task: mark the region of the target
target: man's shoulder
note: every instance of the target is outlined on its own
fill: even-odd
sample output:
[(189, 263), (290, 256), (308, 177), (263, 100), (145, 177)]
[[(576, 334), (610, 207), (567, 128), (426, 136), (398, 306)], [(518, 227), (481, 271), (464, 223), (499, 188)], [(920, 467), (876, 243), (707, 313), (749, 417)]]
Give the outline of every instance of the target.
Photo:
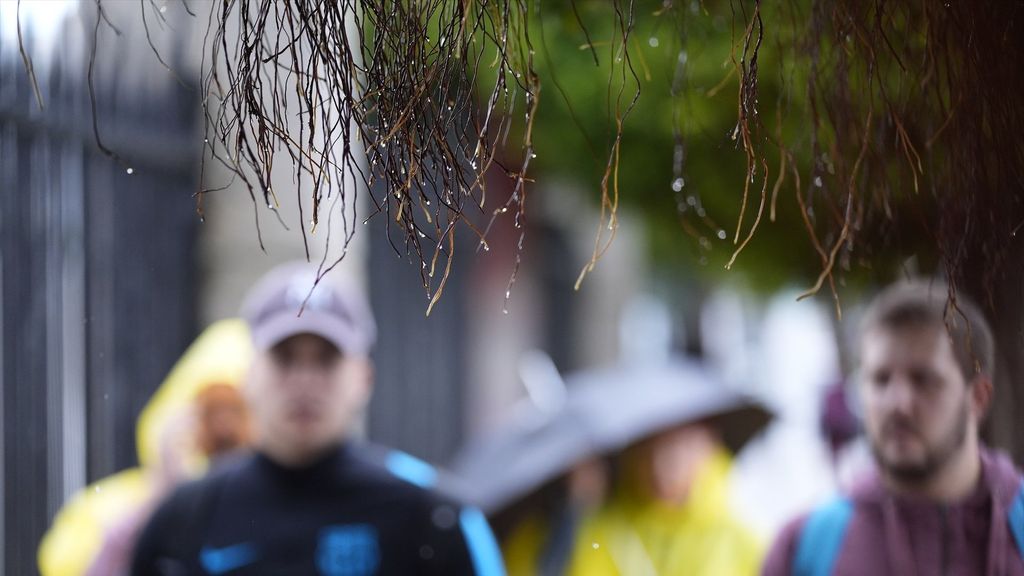
[(402, 451), (389, 448), (374, 444), (365, 443), (352, 447), (352, 458), (353, 468), (350, 472), (366, 483), (407, 499), (429, 505), (439, 505), (444, 504), (459, 506), (463, 505), (462, 497), (464, 493), (458, 480), (446, 472), (422, 460)]
[(1024, 478), (1021, 471), (1014, 463), (1008, 454), (1000, 450), (984, 447), (981, 451), (982, 465), (989, 488), (1003, 506), (1009, 506), (1018, 496), (1021, 491)]
[(764, 564), (763, 576), (779, 576), (791, 574), (799, 556), (810, 553), (816, 556), (829, 549), (836, 553), (854, 516), (865, 508), (871, 506), (871, 491), (854, 491), (853, 493), (836, 495), (816, 505), (808, 511), (797, 516), (785, 524), (776, 537), (770, 549)]

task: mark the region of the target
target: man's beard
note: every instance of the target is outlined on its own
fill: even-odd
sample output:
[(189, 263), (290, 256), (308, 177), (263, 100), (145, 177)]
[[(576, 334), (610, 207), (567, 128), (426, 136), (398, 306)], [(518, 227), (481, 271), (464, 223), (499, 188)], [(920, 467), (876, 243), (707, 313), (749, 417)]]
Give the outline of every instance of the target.
[(912, 485), (921, 485), (936, 475), (943, 467), (959, 450), (965, 443), (969, 426), (968, 421), (969, 407), (965, 402), (956, 415), (956, 421), (946, 436), (942, 438), (935, 446), (925, 446), (924, 458), (916, 462), (894, 462), (889, 460), (880, 446), (881, 442), (876, 439), (872, 439), (871, 448), (874, 458), (880, 469), (894, 479), (902, 483)]

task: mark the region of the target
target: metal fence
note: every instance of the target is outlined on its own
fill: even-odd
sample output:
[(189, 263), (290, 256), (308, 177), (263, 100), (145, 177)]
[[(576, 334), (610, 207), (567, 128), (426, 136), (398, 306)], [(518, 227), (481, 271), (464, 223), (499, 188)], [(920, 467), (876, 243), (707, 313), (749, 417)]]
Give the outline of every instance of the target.
[(165, 90), (134, 95), (118, 89), (117, 62), (96, 79), (97, 115), (105, 144), (123, 158), (119, 163), (100, 152), (92, 131), (90, 104), (80, 58), (57, 57), (41, 80), (46, 109), (39, 111), (20, 60), (15, 50), (0, 47), (0, 367), (0, 411), (3, 512), (0, 516), (0, 565), (4, 574), (35, 574), (37, 542), (67, 495), (89, 481), (135, 464), (135, 422), (137, 413), (195, 333), (197, 270), (194, 256), (198, 223), (189, 197), (196, 188), (199, 143), (196, 94), (170, 82)]

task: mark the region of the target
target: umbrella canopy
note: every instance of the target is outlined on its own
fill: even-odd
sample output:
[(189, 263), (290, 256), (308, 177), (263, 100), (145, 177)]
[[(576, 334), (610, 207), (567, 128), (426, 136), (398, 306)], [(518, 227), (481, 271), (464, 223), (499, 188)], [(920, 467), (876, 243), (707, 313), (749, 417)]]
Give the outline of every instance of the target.
[(539, 410), (531, 401), (521, 401), (516, 407), (512, 416), (503, 426), (471, 443), (455, 458), (452, 469), (467, 485), (471, 501), (489, 515), (502, 510), (570, 470), (575, 464), (594, 452), (592, 441), (577, 415), (567, 413), (563, 408), (552, 411)]
[(595, 450), (601, 453), (614, 452), (674, 426), (697, 422), (708, 422), (714, 426), (728, 449), (736, 453), (771, 421), (771, 413), (761, 403), (716, 380), (695, 362), (676, 358), (653, 365), (627, 365), (575, 374), (568, 379), (569, 397), (566, 408), (586, 428)]
[(673, 359), (650, 365), (627, 365), (578, 373), (568, 378), (567, 395), (563, 403), (543, 409), (532, 399), (521, 400), (507, 421), (493, 432), (469, 444), (454, 460), (452, 469), (466, 484), (471, 500), (490, 516), (504, 510), (567, 472), (587, 458), (614, 452), (674, 426), (694, 422), (709, 422), (718, 430), (726, 447), (735, 452), (768, 424), (771, 413), (758, 402), (718, 382), (694, 362)]

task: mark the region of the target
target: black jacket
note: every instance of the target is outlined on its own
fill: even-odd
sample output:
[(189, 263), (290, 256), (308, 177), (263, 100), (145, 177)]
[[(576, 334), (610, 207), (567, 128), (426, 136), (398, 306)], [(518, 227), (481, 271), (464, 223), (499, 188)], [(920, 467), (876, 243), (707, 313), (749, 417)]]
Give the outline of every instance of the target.
[(446, 576), (502, 574), (500, 554), (481, 512), (443, 497), (423, 486), (432, 480), (429, 466), (398, 452), (383, 463), (377, 454), (357, 446), (346, 444), (310, 466), (300, 469), (282, 467), (261, 454), (248, 455), (225, 465), (202, 479), (179, 488), (159, 507), (139, 538), (132, 563), (133, 576), (226, 575), (349, 576), (433, 574)]

